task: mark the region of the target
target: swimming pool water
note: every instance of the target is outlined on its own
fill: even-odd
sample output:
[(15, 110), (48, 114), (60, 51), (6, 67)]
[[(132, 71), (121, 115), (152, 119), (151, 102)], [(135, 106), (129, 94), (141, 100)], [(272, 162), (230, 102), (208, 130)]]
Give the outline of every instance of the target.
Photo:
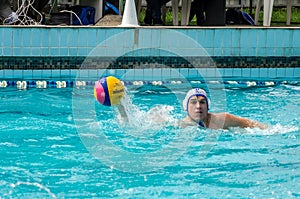
[[(235, 87), (215, 88), (220, 89), (226, 94), (226, 111), (238, 115), (256, 120), (271, 125), (267, 130), (249, 129), (236, 129), (215, 131), (195, 128), (181, 129), (147, 123), (148, 110), (153, 106), (160, 105), (158, 109), (166, 116), (181, 118), (185, 115), (181, 108), (181, 100), (187, 90), (183, 87), (171, 90), (152, 86), (132, 87), (128, 89), (134, 108), (138, 109), (133, 116), (138, 125), (131, 127), (123, 127), (119, 125), (114, 107), (104, 107), (94, 100), (92, 87), (78, 88), (56, 88), (19, 90), (14, 87), (0, 88), (0, 157), (0, 192), (2, 198), (97, 198), (101, 197), (136, 198), (184, 198), (293, 198), (300, 197), (300, 123), (299, 110), (300, 88), (299, 84), (280, 84), (273, 86), (242, 88)], [(112, 150), (117, 147), (121, 153), (103, 154), (107, 151), (100, 147), (94, 147), (90, 141), (104, 138), (111, 144)], [(77, 101), (91, 103), (92, 110), (77, 106)], [(139, 168), (134, 172), (129, 168), (136, 168), (136, 157), (140, 158)], [(218, 100), (214, 100), (212, 111), (218, 111)], [(162, 150), (166, 146), (172, 146), (158, 156), (155, 152)], [(126, 154), (127, 161), (117, 162), (122, 159), (121, 154)], [(160, 165), (156, 167), (151, 163), (159, 161)], [(117, 155), (109, 160), (108, 155)], [(181, 134), (189, 136), (177, 136)], [(142, 117), (142, 121), (137, 120)]]

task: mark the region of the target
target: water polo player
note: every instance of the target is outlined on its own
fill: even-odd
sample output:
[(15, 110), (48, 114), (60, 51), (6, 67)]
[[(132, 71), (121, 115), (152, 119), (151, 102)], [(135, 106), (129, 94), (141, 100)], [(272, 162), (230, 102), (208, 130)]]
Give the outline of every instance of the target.
[(210, 105), (210, 101), (206, 93), (203, 89), (195, 88), (188, 91), (184, 100), (183, 101), (183, 107), (186, 112), (187, 110), (187, 117), (183, 119), (180, 125), (183, 126), (197, 125), (201, 127), (215, 129), (227, 129), (231, 127), (235, 127), (246, 128), (248, 127), (253, 128), (257, 127), (261, 129), (267, 128), (267, 126), (256, 121), (251, 120), (233, 115), (228, 113), (212, 113), (208, 112)]
[[(231, 127), (250, 128), (258, 128), (263, 129), (267, 128), (267, 125), (248, 119), (236, 116), (229, 113), (221, 112), (223, 113), (214, 113), (208, 112), (210, 107), (210, 101), (206, 93), (203, 89), (195, 88), (188, 91), (183, 102), (183, 107), (186, 112), (187, 110), (187, 115), (184, 119), (179, 121), (178, 124), (173, 124), (176, 126), (178, 125), (182, 127), (197, 125), (204, 128), (219, 129), (227, 129)], [(125, 121), (128, 120), (127, 115), (125, 110), (126, 108), (121, 103), (117, 105), (121, 116)], [(156, 118), (156, 122), (165, 122), (164, 118)]]

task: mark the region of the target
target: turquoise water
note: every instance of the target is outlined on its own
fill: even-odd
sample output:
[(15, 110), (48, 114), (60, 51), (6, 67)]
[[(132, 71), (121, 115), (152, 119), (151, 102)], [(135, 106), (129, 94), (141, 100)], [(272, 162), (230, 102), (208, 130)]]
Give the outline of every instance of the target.
[[(280, 84), (275, 86), (251, 87), (246, 88), (234, 86), (211, 89), (209, 93), (214, 97), (212, 111), (226, 110), (231, 113), (263, 122), (271, 126), (266, 130), (251, 129), (211, 130), (199, 129), (195, 127), (184, 129), (156, 124), (152, 116), (160, 115), (168, 118), (169, 123), (186, 115), (181, 108), (181, 100), (187, 90), (184, 86), (167, 88), (153, 86), (129, 87), (128, 92), (132, 114), (131, 125), (122, 126), (116, 116), (116, 109), (112, 107), (104, 107), (94, 100), (92, 87), (74, 88), (56, 88), (19, 90), (14, 87), (0, 88), (0, 157), (0, 198), (97, 198), (101, 197), (136, 198), (187, 198), (293, 198), (300, 197), (300, 123), (299, 110), (300, 88), (299, 84)], [(159, 106), (150, 113), (150, 108)]]

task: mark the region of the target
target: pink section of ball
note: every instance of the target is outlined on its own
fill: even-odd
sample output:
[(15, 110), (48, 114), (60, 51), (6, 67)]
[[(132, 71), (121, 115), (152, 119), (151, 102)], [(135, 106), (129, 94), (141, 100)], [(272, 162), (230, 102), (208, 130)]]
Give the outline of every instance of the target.
[(95, 90), (97, 98), (98, 101), (102, 104), (104, 104), (105, 98), (105, 94), (103, 86), (98, 82), (95, 84)]

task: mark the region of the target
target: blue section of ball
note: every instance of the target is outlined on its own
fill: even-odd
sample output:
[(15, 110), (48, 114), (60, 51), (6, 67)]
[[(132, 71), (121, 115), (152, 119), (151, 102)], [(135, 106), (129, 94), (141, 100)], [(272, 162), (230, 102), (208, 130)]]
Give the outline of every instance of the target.
[(104, 90), (105, 95), (105, 99), (103, 105), (110, 106), (111, 106), (109, 92), (108, 90), (107, 79), (108, 78), (104, 77), (100, 79), (99, 82), (102, 86)]

